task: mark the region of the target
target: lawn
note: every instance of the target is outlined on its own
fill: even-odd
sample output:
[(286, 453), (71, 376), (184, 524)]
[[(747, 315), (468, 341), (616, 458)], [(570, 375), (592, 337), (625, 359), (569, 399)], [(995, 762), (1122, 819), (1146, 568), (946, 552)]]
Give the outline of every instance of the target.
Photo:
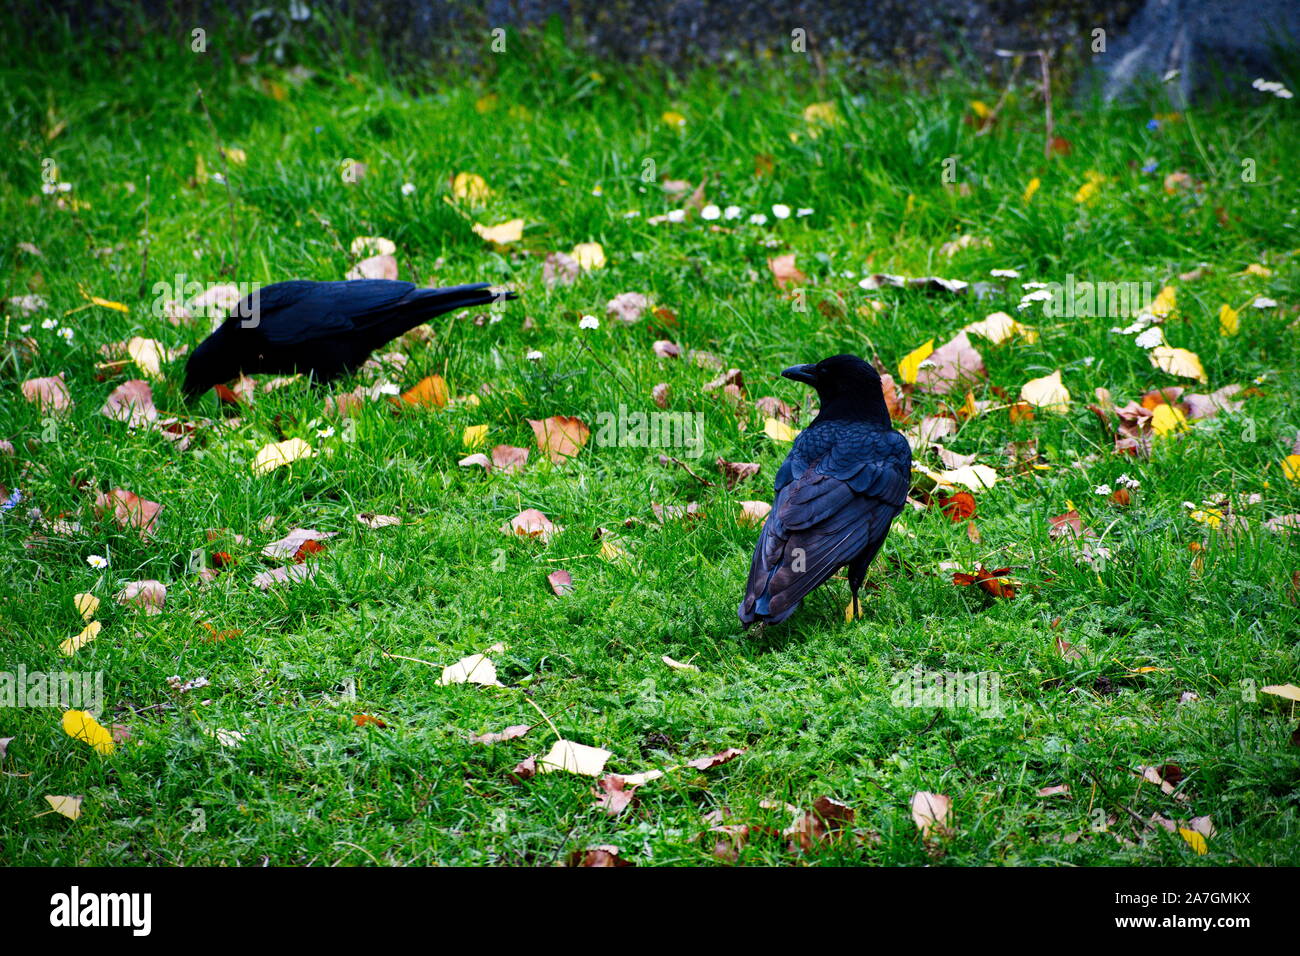
[[(1300, 684), (1300, 562), (1284, 516), (1300, 513), (1296, 409), (1300, 126), (1294, 101), (1246, 88), (1238, 102), (1175, 113), (1165, 104), (1078, 111), (1058, 91), (1050, 159), (1041, 100), (1031, 86), (949, 79), (927, 85), (809, 65), (802, 56), (673, 76), (585, 59), (553, 37), (516, 37), (482, 69), (400, 78), (373, 60), (315, 56), (305, 68), (236, 61), (215, 35), (206, 54), (159, 36), (118, 60), (84, 39), (56, 51), (10, 48), (0, 73), (0, 261), (5, 305), (0, 404), (4, 670), (103, 675), (97, 722), (119, 739), (97, 748), (66, 729), (62, 706), (0, 707), (0, 857), (8, 864), (221, 865), (367, 864), (556, 865), (608, 844), (635, 865), (1300, 864), (1300, 752), (1295, 703), (1264, 688)], [(758, 527), (751, 521), (815, 396), (778, 372), (843, 351), (874, 359), (896, 382), (902, 429), (917, 438), (917, 485), (868, 578), (864, 617), (846, 622), (843, 578), (817, 590), (787, 624), (744, 633), (736, 616)], [(356, 237), (390, 239), (400, 278), (434, 286), (489, 280), (521, 293), (501, 308), (443, 316), (390, 350), (406, 356), (326, 389), (298, 379), (224, 405), (213, 391), (186, 407), (170, 350), (198, 345), (209, 319), (169, 320), (160, 303), (216, 284), (343, 278), (364, 256)], [(1151, 283), (1157, 316), (1061, 314), (1021, 283)], [(596, 777), (527, 771), (560, 739), (609, 752), (601, 777), (664, 770), (617, 813), (596, 804)], [(985, 372), (944, 394), (916, 360), (997, 311), (1019, 324), (968, 338)], [(659, 412), (652, 393), (702, 440), (652, 443), (598, 427), (619, 414)], [(956, 674), (995, 694), (991, 708), (900, 693), (935, 674)], [(148, 380), (159, 418), (132, 427), (100, 409), (127, 380)], [(552, 462), (528, 421), (580, 418), (591, 434), (576, 454)], [(500, 686), (442, 682), (445, 667), (476, 653), (491, 658)], [(875, 273), (965, 280), (965, 290), (861, 285)], [(318, 533), (300, 565), (261, 552), (299, 527)], [(24, 399), (23, 382), (63, 374), (68, 408)], [(313, 456), (255, 472), (259, 450), (296, 438)], [(520, 470), (459, 463), (501, 445), (530, 449)], [(141, 579), (166, 586), (161, 614), (114, 596)], [(545, 537), (501, 530), (528, 508), (559, 526)], [(117, 488), (163, 506), (147, 529), (135, 503), (95, 507)], [(1022, 387), (1057, 372), (1068, 395), (1023, 402)], [(97, 597), (98, 635), (82, 644), (78, 593)], [(947, 797), (923, 832), (911, 808), (916, 793)], [(519, 218), (522, 236), (494, 244), (472, 231)], [(648, 297), (635, 322), (606, 309), (625, 292)], [(315, 572), (265, 589), (257, 575), (288, 565)], [(716, 459), (761, 466), (730, 488)], [(83, 796), (76, 820), (53, 809), (46, 796)], [(470, 738), (522, 724), (528, 733), (489, 745)], [(1015, 583), (955, 584), (984, 567)], [(547, 576), (569, 573), (572, 591), (557, 595)], [(343, 411), (325, 397), (362, 389)], [(358, 514), (400, 519), (371, 529)]]

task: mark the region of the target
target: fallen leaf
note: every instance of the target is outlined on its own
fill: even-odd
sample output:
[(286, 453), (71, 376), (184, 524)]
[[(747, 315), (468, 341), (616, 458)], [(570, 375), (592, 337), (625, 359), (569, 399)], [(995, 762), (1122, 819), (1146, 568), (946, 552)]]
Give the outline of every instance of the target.
[[(629, 324), (639, 321), (642, 315), (650, 306), (648, 298), (643, 294), (635, 292), (626, 292), (618, 295), (608, 301), (606, 305), (606, 314), (618, 321)], [(654, 351), (659, 354), (658, 342)]]
[(506, 524), (502, 526), (500, 530), (505, 533), (529, 537), (539, 537), (544, 544), (564, 529), (553, 524), (543, 513), (536, 509), (526, 509), (515, 516)]
[(635, 790), (628, 787), (623, 777), (615, 774), (611, 774), (597, 780), (598, 798), (595, 805), (611, 816), (616, 816), (629, 806), (635, 798)]
[(982, 321), (969, 324), (963, 328), (965, 332), (979, 335), (989, 340), (992, 344), (997, 345), (1012, 339), (1019, 338), (1028, 344), (1038, 342), (1038, 330), (1023, 325), (1007, 313), (999, 311), (990, 314)]
[(548, 574), (547, 579), (554, 593), (558, 596), (563, 596), (574, 591), (571, 574), (566, 570), (561, 569)]
[(529, 453), (527, 449), (514, 446), (498, 445), (493, 448), (491, 454), (493, 467), (507, 474), (520, 470), (526, 465)]
[(1022, 387), (1019, 397), (1025, 402), (1048, 411), (1063, 413), (1069, 410), (1070, 394), (1063, 384), (1061, 371), (1057, 370), (1047, 376), (1031, 380)]
[(464, 657), (455, 663), (444, 667), (438, 683), (443, 686), (461, 683), (471, 683), (483, 686), (502, 686), (498, 680), (495, 664), (483, 654), (475, 654)]
[(111, 506), (116, 522), (123, 528), (133, 527), (138, 528), (143, 538), (152, 535), (163, 505), (142, 498), (129, 491), (119, 488), (107, 493), (97, 495), (94, 507), (96, 514), (103, 516)]
[(415, 386), (401, 395), (401, 400), (407, 404), (424, 407), (445, 407), (448, 402), (448, 390), (445, 382), (440, 375), (434, 374), (423, 379)]
[(934, 340), (931, 339), (905, 356), (899, 365), (899, 378), (905, 384), (916, 384), (918, 376), (920, 364), (934, 352)]
[(963, 330), (951, 340), (932, 352), (919, 364), (915, 381), (919, 389), (944, 395), (961, 385), (987, 375), (981, 354), (971, 346), (967, 333)]
[(485, 226), (478, 223), (473, 224), (472, 231), (485, 241), (500, 245), (521, 240), (525, 221), (523, 218), (516, 218), (491, 226)]
[(61, 723), (66, 734), (89, 745), (102, 755), (114, 753), (115, 745), (110, 732), (97, 722), (94, 717), (85, 711), (77, 710), (68, 710), (63, 715)]
[(601, 268), (606, 264), (606, 258), (602, 246), (595, 242), (577, 244), (569, 255), (583, 271), (588, 271)]
[(93, 620), (86, 624), (79, 634), (61, 642), (59, 649), (64, 656), (71, 656), (82, 647), (96, 638), (102, 629), (102, 623)]
[(153, 401), (151, 386), (146, 381), (137, 379), (125, 382), (111, 392), (105, 404), (100, 410), (101, 414), (114, 420), (127, 423), (129, 428), (134, 428), (158, 419), (158, 412)]
[(1280, 685), (1269, 685), (1261, 688), (1261, 692), (1295, 701), (1300, 702), (1300, 688), (1293, 684), (1288, 683)]
[(547, 755), (537, 759), (537, 773), (565, 772), (594, 777), (599, 776), (612, 753), (605, 750), (558, 738)]
[(587, 442), (590, 436), (590, 430), (580, 419), (572, 416), (555, 415), (543, 420), (527, 419), (534, 433), (539, 450), (556, 463), (562, 463), (566, 458), (576, 455)]
[(73, 820), (78, 819), (81, 813), (82, 804), (85, 798), (80, 795), (69, 796), (65, 795), (45, 795), (45, 799), (53, 811)]
[(354, 257), (385, 255), (394, 255), (396, 251), (396, 246), (391, 240), (381, 237), (360, 236), (355, 238), (350, 245), (349, 252)]
[(687, 761), (686, 766), (702, 771), (711, 769), (729, 762), (744, 753), (744, 749), (730, 748), (719, 753)]
[(402, 523), (401, 519), (393, 516), (383, 515), (372, 513), (359, 513), (355, 516), (357, 521), (365, 527), (374, 530), (385, 527), (399, 525)]
[(679, 662), (665, 654), (660, 657), (663, 663), (672, 669), (683, 671), (691, 671), (698, 672), (699, 668), (692, 664)]
[(769, 417), (764, 420), (764, 432), (767, 437), (778, 443), (791, 443), (798, 436), (799, 430), (776, 418)]
[(38, 405), (44, 413), (62, 413), (74, 404), (64, 380), (64, 373), (55, 376), (25, 380), (21, 386), (21, 392), (26, 400)]
[(452, 180), (452, 194), (457, 199), (467, 200), (473, 203), (482, 203), (490, 196), (491, 192), (486, 182), (482, 177), (472, 173), (460, 172)]
[(266, 591), (273, 586), (288, 585), (313, 578), (316, 572), (316, 565), (304, 563), (275, 568), (259, 574), (254, 577), (252, 582), (255, 587)]
[(622, 867), (636, 865), (619, 857), (619, 847), (611, 845), (601, 845), (586, 850), (574, 851), (568, 859), (568, 867)]
[(358, 714), (353, 716), (353, 720), (356, 726), (360, 727), (371, 726), (375, 726), (381, 729), (386, 729), (387, 725), (384, 721), (376, 717), (366, 714)]
[(772, 508), (771, 504), (763, 501), (743, 501), (739, 503), (741, 509), (737, 520), (739, 524), (748, 525), (761, 525), (766, 519)]
[(758, 473), (760, 469), (760, 463), (730, 462), (720, 456), (715, 460), (715, 465), (724, 476), (726, 489), (730, 489)]
[(268, 544), (262, 549), (261, 554), (266, 557), (281, 559), (293, 557), (301, 548), (307, 542), (324, 540), (336, 536), (337, 532), (325, 532), (312, 529), (295, 528), (282, 538)]
[(1209, 381), (1197, 354), (1183, 348), (1175, 348), (1165, 345), (1157, 345), (1148, 352), (1152, 365), (1170, 374), (1195, 379), (1203, 383)]
[(149, 615), (155, 615), (160, 613), (165, 602), (168, 588), (159, 581), (152, 579), (145, 579), (129, 583), (115, 595), (114, 600), (120, 604), (136, 604)]
[(1015, 585), (1006, 577), (1010, 572), (1010, 568), (1003, 568), (991, 571), (980, 565), (974, 575), (962, 572), (953, 572), (953, 583), (959, 586), (966, 587), (973, 584), (995, 597), (1011, 600), (1015, 598)]
[(912, 819), (920, 831), (923, 839), (929, 839), (931, 835), (942, 837), (951, 835), (952, 811), (950, 798), (945, 795), (921, 791), (914, 794), (911, 799), (910, 804)]
[(302, 459), (314, 457), (315, 453), (307, 442), (298, 437), (284, 441), (267, 444), (260, 449), (252, 461), (251, 470), (256, 475), (263, 475)]
[(79, 593), (74, 596), (74, 607), (79, 615), (87, 622), (92, 621), (100, 605), (100, 601), (98, 597), (90, 593)]
[(799, 286), (807, 281), (807, 277), (795, 265), (796, 255), (792, 253), (772, 258), (767, 260), (768, 266), (773, 275), (775, 283), (778, 289), (784, 290), (791, 285)]
[(522, 737), (532, 729), (529, 725), (512, 725), (499, 732), (491, 732), (480, 735), (472, 735), (469, 739), (471, 743), (490, 745)]

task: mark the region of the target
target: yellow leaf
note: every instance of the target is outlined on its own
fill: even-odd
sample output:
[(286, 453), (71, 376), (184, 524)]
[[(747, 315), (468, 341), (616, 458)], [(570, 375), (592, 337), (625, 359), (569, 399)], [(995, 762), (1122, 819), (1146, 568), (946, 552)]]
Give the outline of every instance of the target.
[(478, 113), (485, 114), (492, 111), (496, 108), (499, 98), (497, 94), (492, 93), (479, 98), (475, 103), (475, 108)]
[[(810, 104), (805, 108), (802, 115), (805, 122), (811, 126), (818, 125), (829, 127), (839, 125), (841, 120), (837, 105), (832, 101), (823, 101)], [(815, 131), (810, 129), (809, 135), (815, 137)]]
[(234, 165), (244, 165), (246, 162), (246, 154), (243, 149), (235, 147), (230, 147), (223, 150), (226, 158)]
[(477, 223), (473, 224), (472, 229), (479, 236), (486, 241), (498, 244), (503, 244), (521, 240), (525, 219), (517, 218), (492, 226), (484, 226)]
[(1175, 406), (1163, 403), (1154, 408), (1151, 425), (1156, 435), (1166, 435), (1180, 431), (1186, 431), (1188, 427), (1185, 415)]
[(991, 114), (991, 110), (985, 102), (978, 100), (974, 100), (969, 103), (973, 113), (980, 119), (985, 119)]
[(485, 442), (488, 431), (488, 425), (474, 425), (466, 426), (463, 432), (462, 440), (465, 448), (473, 448), (481, 446)]
[(127, 353), (147, 378), (154, 379), (162, 378), (162, 364), (166, 359), (166, 348), (157, 340), (135, 336), (128, 341), (126, 347)]
[(1281, 463), (1285, 475), (1291, 482), (1300, 482), (1300, 455), (1292, 454), (1283, 459)]
[(673, 111), (665, 111), (661, 117), (662, 122), (674, 129), (680, 129), (685, 127), (687, 121), (685, 116), (679, 112)]
[(998, 479), (996, 472), (990, 466), (975, 464), (955, 469), (938, 472), (938, 477), (943, 483), (951, 485), (961, 485), (973, 491), (981, 491), (993, 486)]
[(582, 269), (587, 270), (602, 268), (606, 262), (605, 254), (600, 243), (594, 242), (576, 244), (570, 254)]
[(1022, 195), (1022, 202), (1029, 203), (1037, 192), (1041, 185), (1041, 181), (1039, 177), (1033, 177), (1028, 183)]
[(1071, 395), (1063, 384), (1061, 371), (1057, 370), (1050, 375), (1032, 380), (1022, 387), (1020, 395), (1021, 400), (1037, 407), (1050, 411), (1062, 413), (1068, 411)]
[(1151, 314), (1162, 317), (1168, 316), (1173, 313), (1176, 307), (1176, 290), (1171, 286), (1165, 286), (1161, 290), (1149, 308)]
[(68, 735), (91, 746), (99, 753), (105, 755), (113, 753), (115, 746), (111, 733), (101, 725), (88, 712), (77, 710), (70, 710), (65, 712), (62, 718), (62, 727)]
[(608, 751), (562, 739), (558, 739), (547, 754), (537, 760), (538, 773), (565, 772), (594, 777), (600, 774), (612, 753)]
[(1261, 264), (1253, 263), (1246, 267), (1245, 273), (1262, 277), (1269, 277), (1273, 274), (1269, 268)]
[(102, 629), (102, 623), (91, 620), (78, 635), (63, 641), (60, 645), (60, 652), (65, 656), (71, 656), (84, 645), (95, 639)]
[(1300, 687), (1289, 683), (1281, 685), (1271, 685), (1261, 688), (1261, 692), (1295, 701), (1300, 702)]
[(79, 593), (74, 596), (74, 606), (79, 614), (87, 621), (91, 621), (99, 607), (100, 601), (94, 594), (88, 593)]
[(1193, 849), (1199, 855), (1204, 855), (1208, 853), (1208, 846), (1205, 837), (1200, 833), (1187, 828), (1179, 827), (1178, 831), (1183, 838)]
[(483, 686), (502, 686), (498, 680), (495, 665), (485, 654), (474, 654), (461, 659), (454, 664), (444, 667), (438, 683), (442, 686), (459, 683), (471, 683)]
[(781, 443), (793, 442), (800, 432), (788, 424), (772, 417), (766, 417), (764, 425), (764, 432), (771, 440)]
[(1198, 356), (1189, 350), (1163, 345), (1159, 345), (1148, 351), (1152, 365), (1170, 374), (1195, 379), (1205, 384), (1208, 380)]
[(415, 386), (401, 396), (403, 402), (414, 405), (430, 407), (444, 407), (448, 401), (448, 392), (446, 384), (440, 375), (434, 374), (423, 379)]
[(1236, 335), (1239, 329), (1239, 312), (1226, 303), (1221, 306), (1219, 312), (1220, 334), (1223, 336), (1231, 336)]
[(81, 813), (81, 807), (84, 797), (80, 796), (46, 795), (44, 798), (54, 811), (72, 820), (78, 819)]
[(1216, 509), (1199, 509), (1191, 511), (1190, 516), (1193, 520), (1206, 525), (1212, 528), (1217, 528), (1221, 524), (1223, 517), (1223, 513)]
[(265, 474), (298, 460), (311, 457), (315, 454), (310, 445), (302, 439), (294, 438), (282, 442), (267, 444), (256, 455), (251, 466), (253, 473), (257, 475)]
[(461, 172), (454, 177), (452, 187), (453, 196), (457, 199), (467, 200), (474, 203), (480, 203), (486, 200), (490, 195), (491, 191), (483, 178), (473, 173)]
[(1038, 331), (1022, 324), (1006, 313), (1000, 311), (989, 314), (983, 321), (968, 324), (963, 331), (980, 335), (996, 345), (1015, 337), (1020, 337), (1030, 344), (1038, 341)]
[(934, 340), (930, 339), (926, 343), (909, 353), (899, 364), (900, 381), (905, 384), (915, 384), (918, 377), (920, 364), (934, 352)]
[(89, 301), (96, 305), (124, 313), (129, 313), (129, 308), (125, 305), (119, 302), (104, 299), (97, 296), (89, 296)]

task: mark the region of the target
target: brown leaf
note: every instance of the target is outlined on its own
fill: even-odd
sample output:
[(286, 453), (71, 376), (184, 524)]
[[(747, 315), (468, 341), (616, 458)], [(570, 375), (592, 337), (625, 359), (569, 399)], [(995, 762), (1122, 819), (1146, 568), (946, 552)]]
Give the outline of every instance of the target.
[(912, 796), (910, 805), (912, 818), (921, 833), (923, 839), (929, 839), (932, 835), (940, 837), (951, 835), (952, 811), (950, 798), (945, 795), (921, 791)]
[(543, 267), (543, 279), (546, 286), (551, 287), (558, 285), (570, 285), (577, 279), (581, 272), (581, 268), (577, 260), (563, 252), (552, 252), (547, 255)]
[(119, 488), (105, 494), (101, 493), (97, 497), (94, 507), (96, 514), (101, 516), (112, 508), (117, 523), (123, 528), (134, 527), (139, 529), (142, 537), (149, 537), (153, 533), (162, 505), (139, 497), (133, 493)]
[(64, 380), (64, 373), (60, 372), (57, 376), (30, 379), (22, 383), (21, 392), (26, 400), (38, 405), (45, 413), (62, 413), (74, 404)]
[(562, 596), (571, 593), (575, 590), (570, 572), (562, 569), (553, 572), (548, 575), (547, 579), (554, 593), (558, 596)]
[(493, 467), (505, 474), (520, 470), (526, 465), (529, 454), (528, 449), (514, 446), (502, 445), (493, 446), (491, 453)]
[(325, 551), (326, 546), (315, 540), (305, 540), (295, 552), (293, 556), (293, 560), (295, 564), (302, 564), (310, 557)]
[(607, 315), (616, 320), (627, 324), (631, 324), (639, 321), (644, 311), (648, 309), (650, 305), (648, 298), (643, 293), (627, 292), (618, 295), (607, 302), (606, 309)]
[(888, 373), (880, 373), (884, 398), (892, 420), (905, 422), (911, 417), (910, 399), (905, 393), (900, 400), (898, 388), (892, 375)]
[(598, 798), (595, 805), (611, 816), (616, 816), (629, 806), (635, 798), (635, 789), (627, 787), (623, 777), (615, 774), (611, 774), (597, 780)]
[(917, 386), (919, 390), (945, 394), (960, 386), (964, 387), (974, 380), (986, 376), (986, 371), (981, 355), (970, 343), (967, 333), (963, 331), (928, 356), (918, 371)]
[(721, 752), (709, 756), (698, 758), (688, 761), (686, 765), (692, 768), (700, 770), (708, 770), (725, 763), (729, 762), (745, 752), (743, 749), (730, 748)]
[(100, 412), (111, 419), (126, 423), (132, 428), (154, 421), (158, 418), (158, 412), (154, 404), (150, 384), (144, 380), (130, 380), (120, 385), (111, 393)]
[(953, 572), (953, 584), (964, 587), (974, 584), (993, 596), (1012, 600), (1015, 595), (1015, 586), (1008, 580), (1002, 579), (1010, 573), (1011, 568), (1004, 568), (991, 571), (980, 565), (974, 575), (962, 572)]
[(798, 417), (794, 410), (786, 402), (774, 397), (766, 396), (755, 400), (755, 408), (765, 417), (772, 418), (787, 424), (795, 424)]
[(1079, 514), (1074, 509), (1066, 513), (1048, 519), (1050, 524), (1049, 537), (1054, 538), (1069, 534), (1077, 538), (1084, 536), (1084, 531)]
[(790, 285), (800, 286), (807, 281), (807, 277), (795, 265), (796, 255), (792, 253), (769, 259), (767, 263), (773, 275), (776, 286), (783, 291)]
[(507, 524), (502, 526), (500, 530), (508, 534), (530, 537), (539, 537), (544, 543), (549, 541), (551, 537), (562, 529), (552, 523), (543, 513), (536, 509), (527, 509), (514, 516)]
[(465, 467), (480, 466), (486, 471), (492, 471), (492, 462), (483, 453), (475, 453), (458, 460), (458, 466)]
[(346, 280), (367, 279), (379, 279), (396, 280), (398, 276), (398, 266), (395, 257), (391, 255), (379, 255), (362, 260), (346, 273)]
[(619, 857), (619, 847), (611, 845), (601, 845), (589, 849), (573, 852), (568, 859), (568, 866), (573, 867), (623, 867), (636, 865)]
[(358, 714), (353, 716), (354, 724), (359, 727), (374, 726), (384, 730), (388, 725), (382, 719), (366, 714)]
[(337, 532), (325, 532), (312, 529), (294, 528), (284, 537), (268, 544), (262, 549), (261, 554), (266, 557), (281, 559), (294, 558), (301, 550), (304, 544), (311, 542), (318, 542), (336, 536)]
[(167, 589), (161, 582), (151, 579), (130, 582), (114, 596), (115, 601), (120, 604), (136, 604), (148, 614), (152, 615), (160, 613), (166, 599)]
[(665, 383), (659, 383), (654, 386), (651, 391), (651, 396), (652, 400), (656, 406), (662, 409), (666, 409), (669, 403), (671, 391), (669, 385)]
[(522, 737), (532, 729), (529, 725), (512, 725), (499, 732), (491, 732), (480, 735), (472, 735), (469, 739), (471, 743), (490, 745)]
[(556, 463), (562, 463), (566, 458), (576, 455), (587, 442), (590, 436), (590, 430), (580, 419), (572, 416), (555, 415), (543, 420), (527, 419), (533, 429), (539, 450)]
[(730, 489), (758, 473), (761, 467), (759, 463), (737, 462), (730, 462), (719, 456), (716, 460), (715, 465), (724, 476), (726, 489)]

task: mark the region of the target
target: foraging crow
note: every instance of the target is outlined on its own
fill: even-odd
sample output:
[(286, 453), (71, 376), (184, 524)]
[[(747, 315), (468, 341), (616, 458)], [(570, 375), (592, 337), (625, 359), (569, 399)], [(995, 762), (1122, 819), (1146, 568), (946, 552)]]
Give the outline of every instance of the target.
[(188, 400), (243, 373), (305, 373), (323, 383), (353, 370), (366, 361), (372, 351), (416, 326), (447, 312), (516, 297), (514, 293), (493, 292), (486, 283), (436, 289), (418, 289), (411, 282), (377, 279), (343, 281), (287, 281), (261, 288), (238, 304), (223, 324), (198, 346), (187, 362), (184, 392)]
[(755, 621), (778, 623), (792, 614), (808, 594), (847, 564), (853, 616), (860, 614), (858, 592), (868, 568), (887, 535), (892, 520), (903, 507), (910, 484), (911, 452), (906, 438), (892, 429), (879, 375), (868, 363), (853, 355), (837, 355), (816, 363), (784, 369), (782, 376), (814, 386), (821, 401), (819, 416), (797, 437), (775, 480), (775, 499), (756, 545), (745, 596), (737, 612), (746, 628)]

